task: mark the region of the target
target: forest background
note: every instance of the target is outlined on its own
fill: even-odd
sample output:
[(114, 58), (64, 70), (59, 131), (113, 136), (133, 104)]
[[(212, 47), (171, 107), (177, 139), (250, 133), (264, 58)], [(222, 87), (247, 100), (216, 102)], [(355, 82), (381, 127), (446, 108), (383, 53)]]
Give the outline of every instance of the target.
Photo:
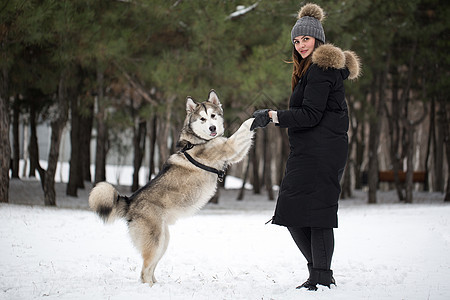
[[(134, 172), (132, 190), (139, 188), (139, 170), (145, 160), (151, 176), (155, 174), (170, 154), (176, 151), (176, 143), (185, 115), (185, 100), (188, 95), (202, 101), (212, 87), (217, 91), (224, 107), (227, 132), (231, 133), (257, 108), (285, 109), (290, 95), (292, 44), (289, 37), (298, 9), (307, 2), (293, 1), (174, 0), (170, 1), (68, 0), (5, 0), (0, 6), (0, 202), (8, 202), (10, 177), (19, 178), (19, 161), (24, 158), (29, 164), (29, 172), (20, 176), (32, 177), (39, 173), (46, 205), (56, 205), (55, 178), (63, 129), (69, 127), (71, 144), (70, 171), (66, 194), (73, 196), (89, 182), (105, 181), (108, 153), (115, 151), (124, 155), (132, 151)], [(392, 171), (394, 178), (387, 188), (396, 188), (399, 201), (412, 202), (412, 191), (417, 188), (444, 193), (444, 201), (450, 201), (450, 105), (448, 100), (450, 92), (450, 2), (434, 0), (348, 0), (344, 1), (314, 1), (325, 10), (326, 18), (323, 24), (327, 40), (343, 49), (352, 49), (362, 58), (363, 76), (355, 82), (346, 82), (346, 94), (350, 117), (349, 158), (343, 181), (343, 198), (351, 197), (353, 191), (367, 185), (368, 203), (376, 203), (381, 171)], [(257, 132), (255, 144), (247, 160), (231, 168), (228, 173), (252, 183), (255, 194), (267, 190), (269, 199), (274, 199), (273, 186), (280, 183), (289, 150), (286, 131), (272, 126)], [(45, 169), (40, 165), (36, 126), (46, 122), (51, 128), (51, 144)], [(30, 133), (26, 141), (20, 141), (19, 126), (27, 127)], [(414, 172), (426, 174), (422, 184), (415, 183)], [(96, 165), (92, 174), (90, 166), (91, 162)], [(405, 173), (405, 179), (398, 175), (400, 170)]]

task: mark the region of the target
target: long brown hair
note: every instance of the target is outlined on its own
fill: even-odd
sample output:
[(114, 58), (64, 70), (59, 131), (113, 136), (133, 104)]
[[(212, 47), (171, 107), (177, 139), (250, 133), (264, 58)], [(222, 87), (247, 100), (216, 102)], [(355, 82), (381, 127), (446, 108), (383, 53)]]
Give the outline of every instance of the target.
[[(291, 84), (292, 84), (292, 92), (300, 80), (300, 79), (306, 72), (312, 63), (312, 53), (307, 57), (304, 60), (301, 56), (300, 53), (297, 52), (294, 45), (292, 53), (292, 58), (293, 68)], [(324, 43), (317, 39), (315, 41), (314, 50)]]

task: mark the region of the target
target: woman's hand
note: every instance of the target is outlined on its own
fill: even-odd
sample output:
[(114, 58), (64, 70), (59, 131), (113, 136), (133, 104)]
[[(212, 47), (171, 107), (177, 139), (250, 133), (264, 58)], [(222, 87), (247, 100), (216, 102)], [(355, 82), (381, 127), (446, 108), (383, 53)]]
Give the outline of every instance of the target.
[(253, 113), (253, 116), (255, 119), (252, 124), (250, 130), (253, 130), (257, 128), (263, 128), (267, 126), (270, 122), (271, 121), (270, 112), (272, 112), (268, 109), (261, 109), (263, 110), (258, 110)]

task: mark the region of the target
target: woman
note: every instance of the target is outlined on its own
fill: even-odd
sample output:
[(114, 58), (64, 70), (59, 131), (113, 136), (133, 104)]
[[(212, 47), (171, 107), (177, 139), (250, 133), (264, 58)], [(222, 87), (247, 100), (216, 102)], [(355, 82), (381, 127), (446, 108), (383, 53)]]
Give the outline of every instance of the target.
[(349, 122), (343, 82), (346, 78), (354, 79), (359, 76), (359, 58), (352, 52), (342, 50), (330, 44), (325, 44), (325, 34), (322, 26), (323, 10), (315, 4), (306, 4), (299, 12), (298, 19), (291, 32), (291, 39), (294, 45), (293, 54), (292, 92), (288, 110), (259, 110), (254, 113), (255, 120), (251, 128), (265, 127), (270, 121), (283, 128), (288, 128), (290, 147), (290, 154), (286, 164), (285, 175), (282, 182), (272, 223), (287, 227), (293, 239), (306, 259), (309, 272), (309, 279), (298, 287), (317, 291), (317, 283), (328, 287), (335, 283), (330, 266), (334, 247), (333, 228), (337, 228), (338, 199), (341, 191), (340, 182), (347, 159), (348, 145), (347, 133)]

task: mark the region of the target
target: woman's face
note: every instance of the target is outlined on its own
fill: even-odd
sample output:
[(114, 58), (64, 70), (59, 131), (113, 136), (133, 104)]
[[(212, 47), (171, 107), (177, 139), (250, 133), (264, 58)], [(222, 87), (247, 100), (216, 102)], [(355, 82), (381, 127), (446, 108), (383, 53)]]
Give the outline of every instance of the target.
[(295, 38), (294, 39), (294, 44), (296, 51), (300, 54), (303, 59), (307, 57), (313, 52), (315, 44), (315, 39), (314, 37), (306, 36), (299, 36)]

